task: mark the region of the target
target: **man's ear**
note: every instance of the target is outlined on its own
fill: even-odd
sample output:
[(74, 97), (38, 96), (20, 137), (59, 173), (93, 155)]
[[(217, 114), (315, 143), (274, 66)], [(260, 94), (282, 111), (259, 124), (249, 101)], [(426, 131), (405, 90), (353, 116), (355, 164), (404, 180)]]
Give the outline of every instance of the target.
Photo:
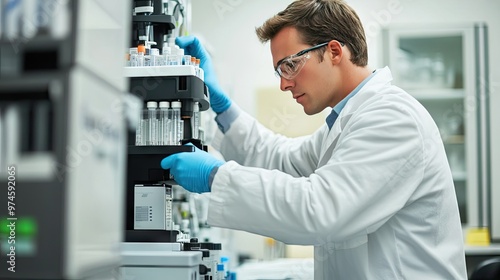
[(337, 64), (339, 64), (344, 54), (344, 50), (342, 45), (339, 41), (335, 40), (331, 40), (327, 46), (327, 52), (332, 63), (336, 65)]

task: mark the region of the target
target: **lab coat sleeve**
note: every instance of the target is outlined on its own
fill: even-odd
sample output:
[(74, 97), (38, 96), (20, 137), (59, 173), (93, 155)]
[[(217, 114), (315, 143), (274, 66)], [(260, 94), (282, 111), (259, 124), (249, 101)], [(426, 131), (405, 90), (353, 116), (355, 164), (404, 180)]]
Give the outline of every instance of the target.
[(326, 124), (320, 128), (314, 134), (302, 137), (290, 138), (277, 134), (266, 128), (249, 115), (237, 107), (240, 112), (228, 131), (224, 133), (218, 131), (213, 141), (212, 146), (222, 154), (226, 160), (232, 160), (244, 166), (258, 167), (268, 169), (276, 169), (289, 174), (295, 177), (308, 176), (313, 172), (317, 165), (319, 156), (319, 149), (316, 144), (327, 132), (327, 128)]
[[(378, 98), (354, 113), (345, 128), (331, 157), (326, 164), (307, 177), (295, 177), (278, 170), (268, 170), (243, 166), (233, 161), (228, 162), (220, 167), (213, 181), (208, 220), (210, 225), (247, 231), (271, 237), (289, 244), (312, 245), (322, 245), (368, 234), (374, 231), (405, 205), (423, 177), (424, 161), (424, 149), (420, 126), (413, 113), (400, 102), (396, 104), (387, 98)], [(239, 148), (243, 150), (247, 142), (242, 142)]]

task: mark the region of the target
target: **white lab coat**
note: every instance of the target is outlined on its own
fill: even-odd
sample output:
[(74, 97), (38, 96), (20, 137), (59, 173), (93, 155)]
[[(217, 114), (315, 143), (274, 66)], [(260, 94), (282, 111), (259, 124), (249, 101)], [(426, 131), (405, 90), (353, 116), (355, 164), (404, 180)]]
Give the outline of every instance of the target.
[(452, 177), (438, 129), (427, 111), (407, 93), (391, 84), (392, 77), (389, 68), (383, 68), (353, 97), (349, 100), (330, 131), (326, 124), (310, 136), (291, 139), (274, 134), (244, 112), (239, 115), (226, 133), (217, 135), (212, 145), (229, 161), (220, 167), (213, 180), (207, 223), (215, 226), (247, 231), (271, 237), (289, 244), (314, 245), (315, 279), (385, 279), (466, 279), (466, 273), (462, 231)]

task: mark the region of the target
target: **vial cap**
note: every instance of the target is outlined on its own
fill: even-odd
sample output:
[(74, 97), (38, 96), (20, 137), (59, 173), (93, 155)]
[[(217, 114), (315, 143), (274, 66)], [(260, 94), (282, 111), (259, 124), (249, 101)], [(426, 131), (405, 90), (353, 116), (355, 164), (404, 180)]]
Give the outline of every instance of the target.
[(141, 46), (140, 44), (137, 48), (139, 53), (142, 53), (140, 52), (145, 53), (146, 51), (146, 50), (145, 46), (141, 44)]
[(217, 271), (224, 271), (224, 264), (217, 264)]
[(159, 107), (162, 108), (169, 108), (170, 106), (169, 102), (167, 101), (162, 101), (159, 103)]
[(147, 108), (157, 108), (157, 102), (155, 101), (148, 101), (147, 104)]
[(171, 104), (172, 108), (180, 108), (182, 107), (182, 103), (179, 101), (173, 101)]
[(191, 63), (191, 56), (189, 55), (184, 55), (183, 60), (183, 64), (186, 65), (190, 65)]

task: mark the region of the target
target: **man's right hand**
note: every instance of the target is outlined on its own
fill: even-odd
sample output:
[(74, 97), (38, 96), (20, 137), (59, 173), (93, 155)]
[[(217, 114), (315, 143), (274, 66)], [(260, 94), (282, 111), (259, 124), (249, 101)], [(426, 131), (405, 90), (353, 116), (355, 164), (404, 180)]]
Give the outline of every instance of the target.
[(181, 37), (176, 37), (176, 44), (181, 48), (185, 49), (186, 54), (190, 55), (199, 59), (200, 59), (200, 67), (203, 69), (205, 77), (205, 83), (209, 90), (209, 97), (211, 106), (214, 112), (221, 113), (225, 111), (229, 108), (231, 104), (231, 100), (227, 96), (219, 85), (215, 72), (213, 68), (212, 62), (210, 57), (197, 38), (193, 36), (185, 36)]

